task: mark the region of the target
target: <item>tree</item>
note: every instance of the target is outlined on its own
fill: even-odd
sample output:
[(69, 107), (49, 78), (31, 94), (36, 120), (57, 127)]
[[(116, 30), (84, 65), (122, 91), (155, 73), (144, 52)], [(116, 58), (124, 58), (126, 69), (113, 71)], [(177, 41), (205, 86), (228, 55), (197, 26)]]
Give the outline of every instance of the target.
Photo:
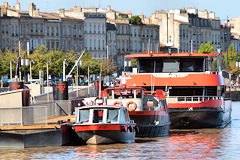
[(198, 53), (211, 53), (217, 48), (212, 46), (210, 41), (207, 43), (201, 44), (199, 49)]
[[(12, 62), (17, 62), (17, 52), (12, 53), (11, 51), (7, 49), (5, 53), (0, 53), (0, 75), (9, 75), (10, 71), (10, 60), (12, 60)], [(15, 67), (14, 63), (11, 64), (13, 64), (12, 67), (13, 74), (14, 76)]]
[(87, 75), (88, 73), (88, 66), (91, 66), (91, 69), (89, 69), (90, 74), (97, 72), (94, 70), (97, 68), (99, 68), (99, 60), (95, 59), (97, 60), (93, 60), (92, 57), (91, 53), (88, 51), (86, 51), (82, 57), (81, 59), (82, 63), (82, 65), (80, 69), (81, 74)]
[(112, 64), (112, 60), (109, 58), (110, 59), (105, 59), (107, 60), (103, 61), (102, 66), (102, 72), (103, 76), (108, 76), (112, 75), (112, 73), (116, 71), (117, 67), (113, 62)]
[(132, 16), (129, 20), (130, 25), (131, 24), (140, 25), (142, 24), (142, 21), (140, 17), (138, 16)]
[(138, 65), (137, 59), (131, 59), (132, 67), (136, 68)]
[(126, 14), (122, 15), (119, 15), (119, 18), (122, 19), (127, 19), (128, 17), (128, 15), (124, 15)]
[(236, 56), (237, 54), (235, 53), (235, 49), (233, 44), (231, 44), (228, 49), (227, 53), (224, 53), (222, 57), (224, 58), (222, 58), (223, 60), (223, 67), (227, 70), (231, 72), (229, 73), (233, 73), (235, 72), (234, 70), (236, 69), (233, 69), (237, 66), (235, 66), (236, 62)]

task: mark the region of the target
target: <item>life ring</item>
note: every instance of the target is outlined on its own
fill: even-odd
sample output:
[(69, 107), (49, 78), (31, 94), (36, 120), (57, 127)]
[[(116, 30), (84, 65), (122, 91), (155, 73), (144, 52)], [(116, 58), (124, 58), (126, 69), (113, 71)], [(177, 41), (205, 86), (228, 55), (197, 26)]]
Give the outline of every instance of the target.
[(122, 103), (120, 101), (116, 101), (112, 104), (118, 106), (122, 106)]
[(129, 101), (126, 106), (127, 106), (128, 111), (135, 111), (137, 107), (137, 104), (133, 101)]

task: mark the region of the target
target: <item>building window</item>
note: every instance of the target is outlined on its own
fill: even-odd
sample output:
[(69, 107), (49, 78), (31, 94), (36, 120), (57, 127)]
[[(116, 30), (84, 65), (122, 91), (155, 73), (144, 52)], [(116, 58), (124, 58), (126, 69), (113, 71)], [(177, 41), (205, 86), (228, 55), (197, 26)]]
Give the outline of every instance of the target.
[(43, 39), (40, 40), (40, 45), (43, 46)]
[(76, 37), (76, 28), (74, 26), (73, 31), (73, 36)]
[(71, 47), (71, 42), (72, 41), (68, 40), (68, 48), (70, 51)]
[(51, 27), (51, 35), (54, 36), (54, 27)]
[(94, 50), (96, 50), (96, 38), (94, 41)]
[(33, 24), (30, 24), (30, 31), (33, 32)]
[(53, 40), (51, 43), (51, 48), (54, 49), (55, 48), (54, 44), (55, 44)]
[(65, 49), (65, 40), (63, 40), (62, 43), (62, 48)]
[(78, 43), (74, 42), (74, 49), (76, 52), (77, 48), (77, 44)]
[[(16, 24), (15, 26), (15, 33), (17, 37), (18, 35), (18, 28)], [(20, 26), (20, 29), (19, 29), (21, 33), (21, 24)]]
[(12, 25), (11, 29), (12, 27), (12, 31), (10, 32), (12, 32), (12, 36), (14, 36), (14, 25)]
[(101, 44), (99, 39), (98, 41), (98, 50), (102, 49), (101, 48)]
[(35, 27), (35, 32), (38, 32), (38, 24), (35, 25), (36, 29)]
[(95, 34), (96, 33), (97, 27), (97, 26), (93, 24), (93, 29)]
[(85, 48), (88, 49), (87, 40), (88, 39), (85, 39), (84, 44)]
[(70, 26), (68, 26), (67, 29), (67, 35), (70, 36)]
[(26, 25), (25, 30), (25, 31), (27, 35), (29, 30), (28, 29), (28, 25)]
[(62, 26), (62, 36), (65, 36), (65, 26)]
[(80, 41), (79, 43), (79, 51), (83, 50), (82, 49), (82, 45)]
[(103, 50), (105, 50), (105, 41), (103, 39)]
[(59, 49), (59, 42), (56, 42), (56, 49)]
[(124, 42), (124, 40), (122, 40), (122, 42), (121, 46), (122, 44), (121, 49), (124, 50), (125, 49)]
[(40, 24), (40, 32), (43, 32), (43, 24)]
[(88, 33), (91, 33), (92, 27), (91, 29), (91, 24), (89, 24), (89, 28)]
[(8, 34), (8, 25), (6, 25), (6, 34)]
[(105, 29), (104, 25), (103, 24), (102, 29), (102, 34), (106, 33), (105, 32), (104, 28)]
[(5, 28), (3, 24), (2, 27), (2, 33), (4, 34), (5, 31), (4, 30)]
[(59, 29), (57, 25), (56, 30), (56, 36), (59, 36)]
[(50, 43), (51, 42), (47, 41), (47, 48), (50, 49)]
[(81, 37), (81, 27), (80, 29), (79, 27), (78, 32), (79, 37)]
[(46, 30), (47, 36), (49, 36), (49, 27), (47, 27)]
[(90, 38), (89, 43), (89, 50), (92, 50), (92, 40)]

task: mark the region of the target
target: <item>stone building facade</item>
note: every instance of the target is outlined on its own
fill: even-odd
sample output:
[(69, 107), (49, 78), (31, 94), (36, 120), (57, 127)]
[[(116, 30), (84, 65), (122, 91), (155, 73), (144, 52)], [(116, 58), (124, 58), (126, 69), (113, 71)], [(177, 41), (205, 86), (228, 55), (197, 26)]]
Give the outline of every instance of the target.
[(84, 43), (83, 39), (84, 35), (83, 31), (84, 29), (84, 24), (83, 20), (70, 17), (64, 16), (58, 13), (48, 13), (40, 12), (32, 2), (29, 6), (29, 11), (20, 11), (20, 4), (17, 0), (16, 8), (11, 8), (6, 2), (1, 8), (1, 25), (0, 29), (1, 35), (1, 46), (0, 44), (2, 50), (8, 48), (13, 50), (18, 49), (18, 44), (20, 40), (22, 50), (23, 49), (27, 49), (27, 42), (29, 42), (31, 51), (38, 48), (39, 45), (45, 45), (49, 50), (53, 49), (54, 50), (61, 49), (65, 51), (68, 50), (74, 50), (80, 52), (84, 47)]
[(225, 43), (221, 43), (225, 36), (223, 32), (228, 34), (230, 33), (226, 28), (222, 28), (220, 18), (216, 17), (214, 12), (209, 12), (205, 10), (199, 11), (194, 8), (190, 8), (186, 10), (184, 9), (177, 9), (165, 11), (157, 11), (152, 14), (152, 16), (144, 20), (145, 22), (149, 21), (160, 26), (160, 42), (161, 46), (166, 46), (170, 47), (177, 48), (179, 52), (187, 52), (185, 51), (192, 52), (197, 51), (202, 43), (206, 43), (210, 41), (212, 46), (225, 50), (228, 45), (230, 44), (231, 40), (228, 36), (224, 42)]

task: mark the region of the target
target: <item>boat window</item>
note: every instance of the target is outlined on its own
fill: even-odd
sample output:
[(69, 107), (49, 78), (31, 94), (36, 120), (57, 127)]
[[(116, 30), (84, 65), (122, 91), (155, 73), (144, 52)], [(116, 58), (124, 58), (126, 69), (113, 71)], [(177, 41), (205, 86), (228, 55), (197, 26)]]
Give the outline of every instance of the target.
[(162, 60), (160, 59), (151, 59), (153, 60), (140, 59), (139, 62), (139, 72), (142, 73), (153, 73), (153, 72), (157, 73), (162, 72)]
[(203, 69), (204, 65), (203, 67), (203, 61), (202, 57), (200, 60), (199, 58), (197, 59), (187, 58), (189, 59), (181, 59), (180, 64), (180, 71), (183, 72), (192, 72), (190, 71), (194, 72), (192, 71), (196, 72), (200, 72), (203, 71), (204, 67)]
[(103, 122), (103, 110), (94, 110), (93, 113), (93, 123), (99, 123)]
[(118, 122), (119, 109), (108, 109), (107, 116), (107, 122), (110, 123), (114, 122)]
[(107, 90), (107, 97), (108, 99), (112, 98), (112, 90)]
[(125, 108), (124, 111), (125, 121), (129, 121), (129, 115), (127, 110)]
[(87, 109), (82, 109), (84, 110), (79, 110), (79, 122), (81, 123), (85, 123), (89, 122), (89, 110)]
[(139, 89), (137, 89), (136, 92), (136, 98), (142, 98), (142, 96), (143, 90)]
[(134, 98), (133, 92), (134, 93), (132, 89), (124, 89), (120, 91), (121, 97), (124, 99), (130, 98)]
[(162, 72), (178, 72), (179, 70), (179, 64), (178, 60), (172, 59), (168, 59), (170, 60), (165, 60), (163, 63), (163, 68)]

